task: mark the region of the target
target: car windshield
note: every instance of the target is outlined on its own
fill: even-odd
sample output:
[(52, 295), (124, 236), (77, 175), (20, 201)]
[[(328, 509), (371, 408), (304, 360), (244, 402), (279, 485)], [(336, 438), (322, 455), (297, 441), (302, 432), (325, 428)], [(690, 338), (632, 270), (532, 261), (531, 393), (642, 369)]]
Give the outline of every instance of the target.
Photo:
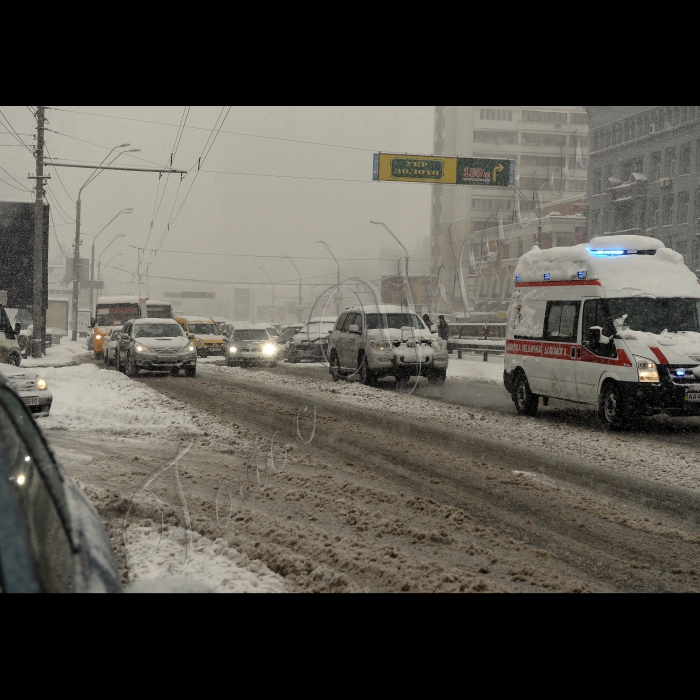
[(220, 331), (215, 324), (200, 323), (198, 324), (189, 324), (189, 328), (190, 332), (199, 335), (220, 335)]
[(608, 299), (608, 306), (616, 327), (620, 331), (629, 330), (660, 334), (666, 331), (673, 333), (687, 331), (700, 332), (700, 300), (692, 298), (655, 298), (633, 297)]
[(326, 323), (328, 322), (312, 322), (301, 328), (299, 333), (305, 336), (310, 336), (312, 337), (328, 335), (333, 329), (335, 325), (335, 322)]
[(184, 334), (181, 328), (177, 323), (159, 324), (153, 324), (149, 323), (136, 325), (134, 337), (139, 338), (147, 337), (152, 338), (165, 338), (180, 337)]
[(417, 329), (424, 329), (424, 325), (420, 318), (415, 314), (409, 313), (389, 313), (385, 314), (371, 313), (366, 316), (367, 322), (367, 329), (372, 330), (381, 328), (398, 329), (407, 326)]
[(233, 334), (232, 340), (236, 341), (259, 340), (268, 340), (269, 338), (266, 330), (260, 329), (244, 329), (240, 330), (235, 330)]

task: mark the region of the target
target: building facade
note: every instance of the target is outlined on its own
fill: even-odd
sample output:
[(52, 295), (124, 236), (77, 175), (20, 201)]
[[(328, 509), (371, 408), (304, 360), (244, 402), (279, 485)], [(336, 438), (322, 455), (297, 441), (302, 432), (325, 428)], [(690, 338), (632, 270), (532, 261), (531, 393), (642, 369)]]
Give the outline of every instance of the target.
[(591, 152), (588, 166), (589, 216), (589, 236), (625, 233), (653, 236), (683, 255), (687, 265), (696, 272), (700, 271), (700, 106), (632, 106), (628, 107), (586, 107), (590, 122), (591, 138)]
[[(460, 315), (469, 312), (504, 312), (508, 303), (512, 272), (518, 258), (538, 241), (541, 246), (574, 244), (577, 229), (580, 238), (581, 213), (573, 211), (565, 215), (564, 206), (573, 202), (582, 203), (587, 190), (588, 116), (583, 106), (437, 106), (436, 110), (434, 149), (438, 155), (508, 158), (515, 160), (515, 185), (507, 188), (448, 185), (433, 185), (431, 228), (431, 271), (445, 287), (448, 301), (442, 301), (439, 310)], [(462, 299), (462, 288), (466, 294), (466, 304)]]

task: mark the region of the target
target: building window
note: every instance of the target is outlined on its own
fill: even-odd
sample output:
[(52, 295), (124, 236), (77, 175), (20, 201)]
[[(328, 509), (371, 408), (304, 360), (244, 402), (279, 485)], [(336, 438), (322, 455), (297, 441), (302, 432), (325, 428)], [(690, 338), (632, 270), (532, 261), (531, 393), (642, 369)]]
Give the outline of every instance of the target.
[(513, 199), (482, 198), (472, 197), (471, 200), (471, 209), (494, 210), (502, 209), (510, 211), (513, 207)]
[(574, 245), (574, 233), (562, 232), (553, 233), (553, 247), (568, 247)]
[(557, 167), (560, 163), (560, 159), (555, 156), (543, 156), (521, 155), (521, 166)]
[(685, 257), (687, 255), (687, 251), (688, 247), (687, 240), (677, 240), (674, 244), (673, 249), (680, 254)]
[(689, 217), (689, 192), (685, 191), (680, 193), (679, 194), (678, 224), (687, 224)]
[(473, 131), (473, 139), (474, 143), (505, 144), (510, 145), (514, 145), (518, 143), (518, 132), (514, 131), (502, 131), (491, 130), (487, 131)]
[(512, 114), (513, 114), (511, 110), (495, 109), (480, 109), (480, 116), (481, 120), (487, 120), (512, 121)]
[(648, 228), (654, 228), (658, 227), (659, 223), (658, 219), (659, 205), (659, 199), (655, 197), (648, 200)]
[(632, 171), (633, 163), (630, 159), (630, 161), (626, 161), (621, 164), (621, 170), (620, 179), (624, 182), (629, 181)]
[(591, 230), (592, 236), (597, 236), (601, 234), (600, 225), (600, 216), (598, 210), (591, 212)]
[(602, 174), (601, 169), (595, 169), (593, 175), (593, 194), (600, 194), (602, 190), (601, 180)]
[(675, 148), (667, 148), (665, 154), (665, 177), (671, 178), (675, 177), (676, 171), (676, 153)]
[(587, 113), (571, 113), (570, 118), (571, 116), (570, 123), (573, 124), (581, 124), (585, 125), (588, 124), (588, 117)]
[(557, 147), (566, 145), (566, 136), (559, 134), (550, 134), (539, 132), (522, 132), (522, 144), (528, 145), (552, 146)]
[(652, 181), (658, 181), (661, 177), (661, 151), (651, 153), (651, 177)]
[(604, 182), (604, 187), (607, 188), (609, 179), (613, 177), (613, 168), (612, 164), (609, 164), (605, 166)]
[(525, 121), (549, 122), (562, 123), (567, 123), (567, 113), (537, 111), (523, 110), (522, 115), (522, 120)]
[(663, 226), (667, 226), (672, 224), (674, 199), (674, 196), (671, 194), (665, 196), (663, 200), (662, 223)]
[(679, 174), (684, 175), (689, 174), (691, 170), (691, 145), (692, 144), (688, 143), (681, 146), (680, 155), (680, 169)]
[(576, 148), (577, 145), (580, 145), (581, 150), (583, 151), (587, 149), (589, 145), (589, 135), (585, 134), (575, 134), (571, 135), (569, 140), (571, 148)]

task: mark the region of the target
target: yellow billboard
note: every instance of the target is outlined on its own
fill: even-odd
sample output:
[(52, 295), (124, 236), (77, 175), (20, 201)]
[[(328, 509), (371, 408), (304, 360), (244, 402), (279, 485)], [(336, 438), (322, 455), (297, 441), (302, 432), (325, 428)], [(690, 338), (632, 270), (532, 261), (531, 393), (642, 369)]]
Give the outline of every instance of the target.
[(415, 155), (380, 153), (374, 153), (373, 179), (381, 181), (393, 181), (447, 184), (456, 184), (457, 178), (457, 157), (450, 157)]

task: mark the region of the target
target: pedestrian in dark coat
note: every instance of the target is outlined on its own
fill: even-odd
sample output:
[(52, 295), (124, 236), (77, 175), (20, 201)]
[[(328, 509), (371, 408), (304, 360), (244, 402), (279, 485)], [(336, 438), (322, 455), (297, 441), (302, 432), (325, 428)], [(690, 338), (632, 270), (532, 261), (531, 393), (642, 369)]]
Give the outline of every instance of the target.
[(432, 326), (433, 324), (428, 314), (427, 313), (423, 315), (423, 320), (426, 325), (431, 332), (432, 330)]
[(449, 336), (449, 327), (443, 315), (439, 315), (438, 328), (438, 334), (441, 339), (447, 341)]

